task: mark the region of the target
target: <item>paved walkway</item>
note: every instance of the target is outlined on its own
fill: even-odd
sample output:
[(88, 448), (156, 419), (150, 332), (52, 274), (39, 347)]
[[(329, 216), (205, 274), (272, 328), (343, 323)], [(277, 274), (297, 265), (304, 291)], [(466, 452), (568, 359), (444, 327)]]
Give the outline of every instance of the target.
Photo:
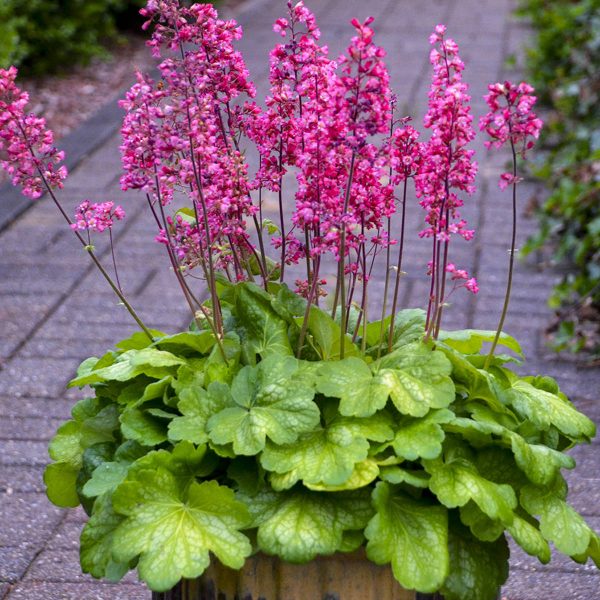
[[(120, 309), (47, 199), (41, 201), (0, 234), (0, 505), (0, 598), (27, 600), (147, 599), (150, 595), (131, 575), (117, 586), (95, 581), (80, 573), (77, 546), (84, 515), (78, 511), (62, 511), (49, 504), (43, 492), (42, 473), (47, 460), (47, 442), (61, 420), (67, 417), (78, 391), (65, 392), (64, 385), (83, 358), (102, 351), (134, 330), (127, 314)], [(310, 4), (318, 15), (323, 35), (335, 52), (341, 50), (351, 30), (345, 24), (353, 17), (375, 16), (379, 42), (387, 49), (395, 88), (408, 113), (422, 113), (429, 81), (427, 37), (435, 23), (444, 22), (460, 45), (467, 67), (465, 77), (471, 85), (476, 116), (485, 111), (481, 97), (488, 81), (520, 75), (505, 70), (505, 62), (527, 39), (527, 29), (511, 18), (512, 0), (345, 0), (313, 0)], [(96, 201), (114, 199), (124, 204), (129, 214), (124, 226), (118, 228), (118, 253), (125, 287), (146, 321), (154, 327), (173, 331), (187, 324), (188, 317), (153, 235), (141, 198), (121, 195), (118, 184), (118, 139), (114, 134), (75, 169), (62, 196), (68, 207), (86, 197)], [(469, 203), (466, 215), (477, 230), (477, 237), (470, 247), (456, 247), (454, 258), (478, 276), (482, 292), (473, 300), (461, 294), (450, 311), (445, 326), (495, 328), (504, 281), (509, 233), (509, 198), (497, 190), (496, 181), (506, 157), (488, 158), (480, 147), (479, 193)], [(549, 315), (544, 303), (554, 278), (531, 263), (517, 266), (515, 289), (506, 329), (520, 337), (529, 358), (528, 371), (554, 374), (567, 393), (594, 419), (600, 420), (600, 405), (597, 401), (600, 373), (557, 360), (544, 349), (542, 332)], [(560, 559), (545, 567), (517, 551), (513, 554), (511, 576), (502, 594), (511, 600), (568, 600), (600, 598), (600, 575), (595, 569)], [(269, 27), (285, 6), (284, 0), (259, 0), (243, 6), (239, 16), (247, 34), (242, 45), (258, 88), (265, 89), (268, 49), (276, 40)], [(600, 490), (598, 444), (574, 451), (579, 463), (576, 473), (569, 475), (573, 503), (596, 529), (600, 528)], [(404, 306), (422, 306), (426, 297), (426, 283), (421, 274), (427, 258), (427, 247), (416, 242), (409, 245), (406, 263), (412, 265), (405, 281)], [(537, 227), (534, 221), (522, 219), (519, 235), (521, 242)], [(422, 210), (416, 204), (411, 215), (412, 228), (416, 231)], [(521, 205), (535, 189), (525, 183), (521, 188)]]

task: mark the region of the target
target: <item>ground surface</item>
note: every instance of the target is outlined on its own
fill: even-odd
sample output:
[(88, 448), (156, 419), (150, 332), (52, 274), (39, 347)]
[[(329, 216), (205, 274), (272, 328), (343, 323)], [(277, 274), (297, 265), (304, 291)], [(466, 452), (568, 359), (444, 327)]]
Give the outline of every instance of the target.
[[(84, 520), (82, 512), (58, 510), (43, 495), (42, 471), (48, 460), (46, 443), (79, 394), (73, 391), (65, 392), (63, 387), (83, 358), (102, 351), (135, 328), (93, 270), (48, 200), (43, 200), (0, 233), (0, 415), (0, 598), (31, 600), (147, 599), (150, 595), (131, 575), (117, 585), (96, 582), (80, 573), (77, 548), (79, 531)], [(481, 97), (488, 81), (519, 75), (504, 68), (506, 57), (519, 51), (528, 34), (526, 27), (511, 18), (511, 0), (322, 0), (312, 0), (324, 35), (335, 52), (341, 50), (350, 32), (346, 24), (353, 17), (375, 16), (379, 41), (387, 49), (395, 88), (407, 112), (422, 113), (429, 82), (427, 37), (435, 23), (444, 22), (459, 43), (468, 66), (465, 77), (471, 85), (476, 116), (485, 111)], [(187, 325), (188, 317), (156, 244), (152, 240), (154, 233), (140, 197), (123, 198), (118, 185), (118, 138), (113, 135), (77, 166), (70, 178), (62, 199), (69, 209), (86, 196), (94, 200), (116, 199), (124, 204), (130, 216), (117, 232), (122, 281), (134, 302), (151, 326), (172, 331)], [(479, 189), (465, 213), (478, 232), (470, 247), (456, 247), (453, 260), (478, 275), (481, 291), (476, 299), (458, 294), (445, 326), (495, 328), (500, 308), (498, 296), (504, 283), (509, 233), (508, 198), (495, 184), (506, 157), (487, 158), (483, 148), (478, 148), (480, 165)], [(600, 417), (600, 372), (559, 361), (542, 348), (542, 331), (549, 316), (544, 302), (555, 276), (539, 270), (535, 264), (519, 265), (515, 277), (515, 290), (506, 329), (523, 341), (530, 373), (552, 373), (581, 409), (597, 421)], [(560, 559), (544, 567), (515, 550), (510, 577), (502, 594), (511, 600), (577, 600), (600, 598), (600, 575), (592, 568)], [(267, 50), (276, 40), (269, 25), (283, 11), (284, 0), (256, 0), (237, 9), (246, 34), (242, 44), (251, 71), (260, 89), (266, 88)], [(600, 490), (598, 444), (575, 450), (578, 467), (569, 477), (573, 503), (597, 530), (600, 526)], [(427, 257), (427, 245), (409, 244), (403, 306), (422, 306), (426, 298), (424, 267)], [(535, 221), (522, 220), (519, 235), (521, 243), (535, 228)], [(412, 231), (416, 231), (422, 215), (415, 202), (410, 214)], [(527, 182), (521, 188), (523, 202), (534, 190)]]

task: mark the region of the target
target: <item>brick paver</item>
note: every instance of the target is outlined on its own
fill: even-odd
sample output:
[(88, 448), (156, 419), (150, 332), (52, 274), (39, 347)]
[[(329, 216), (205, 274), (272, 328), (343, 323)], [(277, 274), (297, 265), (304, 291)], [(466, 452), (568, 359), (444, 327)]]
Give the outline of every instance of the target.
[[(60, 511), (45, 499), (41, 477), (47, 458), (46, 445), (58, 421), (67, 417), (78, 392), (64, 392), (64, 385), (82, 358), (101, 351), (136, 328), (96, 274), (48, 201), (43, 200), (0, 234), (0, 415), (0, 598), (39, 600), (142, 599), (150, 595), (130, 574), (120, 585), (97, 582), (79, 572), (77, 540), (84, 518), (81, 511)], [(353, 17), (375, 16), (378, 41), (388, 50), (393, 85), (406, 112), (422, 117), (429, 81), (427, 37), (435, 23), (444, 22), (461, 47), (477, 117), (486, 110), (481, 97), (489, 81), (519, 75), (518, 66), (505, 69), (506, 57), (519, 52), (529, 30), (512, 18), (513, 0), (340, 0), (313, 0), (310, 5), (318, 15), (323, 36), (335, 54), (343, 49), (351, 30), (345, 24)], [(63, 197), (67, 206), (85, 198), (119, 200), (128, 212), (128, 219), (117, 230), (122, 282), (134, 303), (150, 326), (172, 332), (186, 325), (189, 317), (153, 236), (152, 222), (146, 218), (143, 200), (131, 194), (123, 197), (118, 185), (118, 138), (112, 135), (72, 173)], [(446, 327), (496, 328), (506, 267), (510, 229), (508, 198), (495, 184), (507, 156), (487, 157), (479, 141), (480, 178), (478, 194), (466, 203), (465, 215), (477, 230), (477, 239), (468, 246), (455, 245), (455, 260), (478, 276), (481, 292), (476, 299), (458, 295), (447, 315)], [(573, 400), (596, 421), (600, 420), (600, 406), (597, 402), (600, 373), (557, 358), (544, 349), (542, 331), (550, 313), (544, 303), (555, 276), (538, 269), (539, 256), (517, 267), (512, 309), (505, 327), (521, 340), (529, 359), (527, 371), (553, 374)], [(503, 593), (509, 600), (570, 600), (600, 598), (599, 571), (561, 558), (546, 567), (515, 549), (511, 563), (511, 574)], [(284, 0), (255, 0), (237, 9), (246, 34), (241, 45), (258, 89), (266, 88), (268, 48), (275, 42), (270, 23), (284, 11)], [(597, 443), (574, 451), (580, 467), (569, 478), (575, 505), (597, 529), (600, 525)], [(404, 306), (423, 306), (428, 291), (423, 271), (429, 247), (415, 241), (408, 244), (403, 295)], [(536, 229), (535, 221), (522, 219), (519, 234), (520, 244)], [(413, 202), (409, 215), (411, 232), (418, 230), (422, 210)], [(531, 183), (521, 185), (521, 203), (536, 190)], [(106, 245), (98, 244), (99, 252), (107, 252)]]

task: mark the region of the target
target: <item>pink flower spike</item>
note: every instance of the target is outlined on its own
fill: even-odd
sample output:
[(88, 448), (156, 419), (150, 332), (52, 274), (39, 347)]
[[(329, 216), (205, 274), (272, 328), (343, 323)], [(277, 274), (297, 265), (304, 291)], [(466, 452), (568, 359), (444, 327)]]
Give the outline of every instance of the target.
[(125, 216), (125, 210), (119, 205), (115, 206), (113, 202), (96, 203), (92, 203), (88, 200), (84, 200), (77, 208), (74, 218), (75, 222), (70, 225), (73, 230), (83, 230), (99, 232), (100, 233), (113, 227), (114, 220), (122, 220)]

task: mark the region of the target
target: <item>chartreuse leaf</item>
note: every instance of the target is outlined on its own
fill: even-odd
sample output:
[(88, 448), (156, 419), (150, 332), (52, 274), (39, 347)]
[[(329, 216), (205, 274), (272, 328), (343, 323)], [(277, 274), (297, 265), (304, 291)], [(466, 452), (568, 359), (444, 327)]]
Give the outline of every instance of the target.
[(113, 510), (111, 494), (103, 494), (94, 502), (92, 515), (84, 527), (80, 539), (80, 561), (83, 572), (88, 573), (97, 578), (104, 578), (115, 582), (120, 580), (130, 568), (129, 562), (118, 562), (113, 559), (112, 549), (114, 532), (125, 518)]
[(118, 487), (113, 496), (113, 509), (126, 519), (115, 529), (112, 546), (115, 559), (120, 562), (128, 562), (139, 556), (138, 569), (139, 576), (153, 591), (165, 591), (174, 586), (182, 577), (191, 579), (199, 577), (210, 563), (209, 551), (213, 553), (222, 564), (234, 569), (240, 569), (252, 549), (248, 538), (238, 531), (249, 523), (250, 516), (245, 505), (235, 499), (233, 491), (213, 481), (199, 483), (193, 482), (186, 488), (182, 487), (173, 473), (163, 468), (154, 470), (146, 469), (136, 470)]
[(286, 445), (267, 444), (261, 456), (261, 464), (267, 470), (285, 476), (272, 478), (272, 485), (277, 489), (284, 489), (290, 487), (300, 480), (306, 485), (343, 486), (352, 477), (356, 464), (366, 459), (369, 448), (368, 440), (385, 441), (393, 435), (386, 415), (378, 414), (363, 419), (335, 416), (323, 427), (301, 435), (297, 442)]
[[(440, 331), (438, 338), (449, 346), (464, 354), (478, 354), (481, 350), (484, 342), (493, 342), (496, 335), (496, 331), (490, 331), (470, 329), (455, 331)], [(522, 350), (519, 343), (514, 338), (503, 332), (502, 332), (498, 340), (498, 344), (512, 350), (521, 357), (522, 355)]]
[(459, 523), (452, 521), (449, 530), (449, 543), (450, 563), (449, 574), (440, 590), (446, 600), (493, 600), (497, 598), (499, 588), (507, 578), (509, 550), (504, 536), (493, 542), (483, 542), (472, 536), (468, 530)]
[(463, 458), (455, 458), (445, 463), (440, 459), (429, 461), (423, 461), (425, 468), (431, 475), (429, 486), (431, 490), (438, 498), (440, 502), (449, 508), (462, 507), (471, 500), (492, 520), (500, 520), (507, 525), (513, 522), (513, 510), (517, 505), (517, 500), (512, 487), (508, 485), (495, 483), (481, 476), (474, 464)]
[(558, 395), (536, 387), (527, 381), (515, 378), (506, 394), (515, 410), (542, 430), (548, 430), (553, 426), (566, 436), (577, 441), (589, 441), (595, 434), (595, 425), (590, 419), (575, 409), (571, 402), (565, 398)]
[[(137, 331), (131, 336), (115, 344), (116, 347), (124, 351), (131, 350), (139, 350), (151, 346), (153, 342), (148, 337), (144, 331)], [(149, 331), (154, 338), (161, 338), (166, 336), (167, 334), (158, 330), (150, 329)]]
[(80, 501), (76, 486), (79, 469), (74, 467), (68, 462), (59, 461), (48, 465), (44, 472), (43, 478), (46, 489), (46, 493), (50, 501), (57, 506), (64, 507), (75, 507), (79, 505)]
[(443, 441), (446, 435), (440, 424), (452, 421), (455, 417), (453, 412), (447, 409), (431, 410), (424, 418), (404, 418), (400, 423), (394, 439), (392, 445), (396, 454), (400, 457), (413, 461), (419, 458), (432, 459), (436, 458), (441, 454)]
[(380, 472), (378, 464), (373, 459), (367, 459), (356, 463), (350, 476), (343, 484), (337, 485), (315, 484), (305, 484), (309, 489), (317, 491), (337, 492), (338, 491), (358, 489), (366, 486), (373, 482), (378, 476)]
[(196, 444), (206, 443), (208, 439), (207, 424), (211, 417), (226, 408), (230, 399), (228, 385), (218, 382), (213, 382), (209, 387), (208, 391), (197, 385), (179, 386), (179, 401), (177, 407), (182, 414), (171, 421), (168, 426), (168, 435), (170, 440), (187, 440)]
[(154, 416), (146, 410), (129, 406), (127, 406), (120, 417), (121, 427), (121, 431), (124, 437), (137, 442), (145, 446), (155, 446), (167, 441), (167, 425), (162, 418)]
[(424, 489), (428, 488), (430, 476), (424, 471), (407, 469), (397, 466), (386, 466), (380, 468), (380, 478), (388, 483), (397, 484), (405, 483), (411, 486)]
[(590, 557), (592, 559), (598, 568), (600, 568), (600, 536), (596, 532), (592, 531), (591, 533), (590, 542), (587, 549), (583, 553), (571, 556), (571, 558), (577, 562), (581, 564), (585, 564)]
[(495, 541), (504, 532), (505, 528), (504, 524), (500, 521), (496, 521), (489, 518), (474, 502), (470, 501), (465, 505), (461, 507), (459, 512), (461, 522), (470, 528), (472, 534), (481, 541), (490, 542)]
[(373, 514), (369, 490), (359, 490), (332, 494), (312, 492), (299, 488), (287, 492), (277, 493), (266, 491), (254, 497), (242, 497), (254, 518), (253, 526), (258, 526), (257, 539), (259, 548), (265, 553), (276, 555), (289, 562), (302, 563), (310, 561), (318, 555), (330, 555), (341, 549), (344, 544), (344, 535), (345, 531), (362, 530)]
[[(206, 388), (213, 382), (217, 381), (229, 384), (240, 368), (239, 364), (241, 353), (241, 345), (239, 336), (234, 331), (227, 331), (221, 342), (221, 347), (215, 346), (212, 350), (206, 361), (204, 371), (201, 376), (203, 384)], [(222, 347), (223, 353), (221, 352)]]
[(320, 415), (319, 408), (313, 401), (315, 391), (311, 382), (300, 376), (302, 372), (300, 362), (292, 356), (269, 356), (254, 367), (246, 366), (237, 374), (225, 401), (230, 406), (210, 418), (208, 422), (209, 437), (215, 444), (224, 444), (233, 443), (234, 452), (238, 455), (255, 455), (263, 449), (267, 437), (276, 444), (287, 444), (295, 441), (302, 432), (311, 431), (319, 421)]
[(183, 351), (197, 353), (204, 355), (208, 354), (215, 345), (216, 341), (214, 334), (210, 330), (198, 331), (180, 332), (176, 334), (160, 338), (156, 343), (162, 349), (166, 349), (179, 355)]
[(117, 356), (114, 363), (109, 366), (98, 368), (98, 364), (90, 373), (74, 378), (68, 385), (70, 387), (81, 386), (107, 381), (126, 381), (143, 374), (156, 379), (160, 379), (173, 373), (175, 367), (185, 363), (185, 359), (178, 357), (171, 353), (153, 348), (144, 348), (137, 350), (128, 350)]
[(339, 411), (343, 416), (369, 417), (386, 405), (390, 392), (387, 382), (378, 374), (373, 374), (370, 368), (361, 358), (349, 357), (339, 361), (322, 363), (318, 371), (317, 390), (326, 396), (340, 398)]
[(368, 558), (377, 564), (385, 564), (391, 562), (394, 577), (405, 588), (427, 593), (436, 591), (447, 577), (449, 564), (448, 549), (448, 515), (445, 507), (412, 498), (384, 482), (379, 482), (373, 493), (373, 502), (376, 513), (365, 529), (365, 535), (368, 541), (366, 549)]
[(421, 309), (405, 309), (398, 312), (395, 318), (393, 341), (393, 348), (398, 348), (419, 341), (423, 338), (425, 331), (426, 312)]
[(540, 525), (540, 530), (544, 538), (554, 543), (558, 550), (570, 556), (577, 555), (585, 552), (589, 545), (593, 532), (578, 513), (565, 502), (566, 486), (562, 478), (558, 477), (554, 483), (548, 486), (542, 486), (528, 485), (522, 488), (520, 495), (520, 501), (522, 506), (530, 515), (539, 517)]

